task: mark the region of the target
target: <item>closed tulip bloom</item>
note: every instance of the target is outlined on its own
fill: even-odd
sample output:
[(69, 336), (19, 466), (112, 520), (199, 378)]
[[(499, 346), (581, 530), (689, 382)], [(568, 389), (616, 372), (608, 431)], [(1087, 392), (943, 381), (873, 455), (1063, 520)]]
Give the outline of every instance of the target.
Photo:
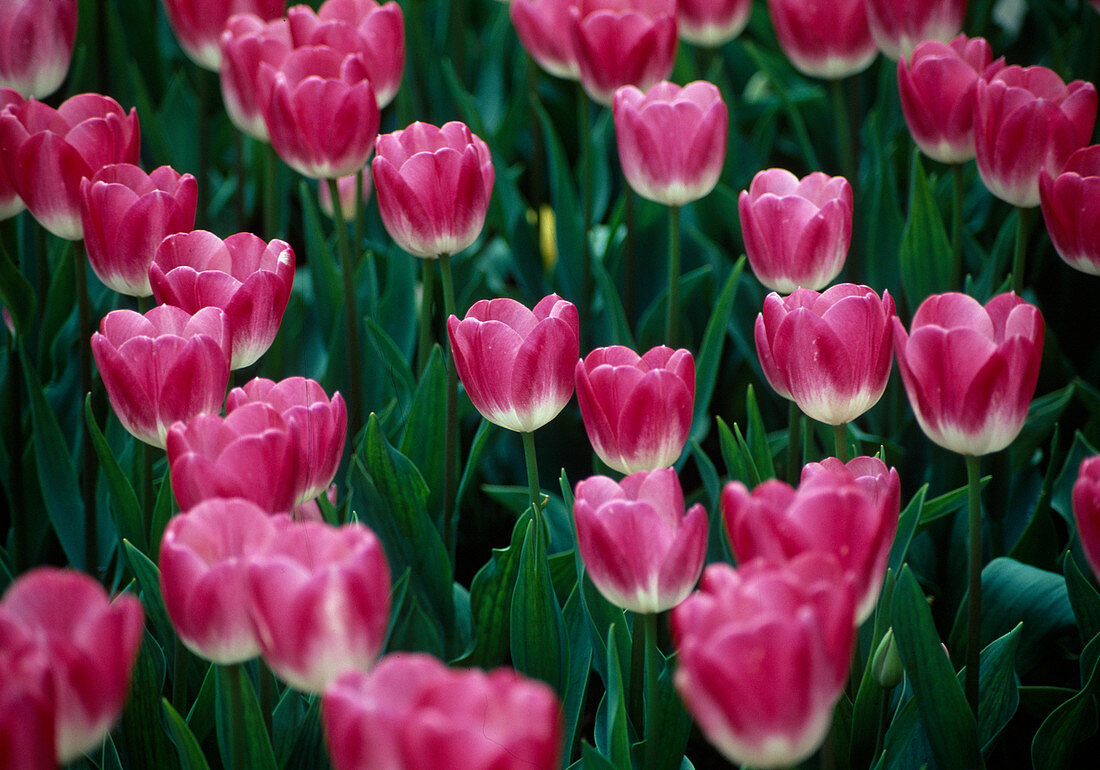
[(1055, 179), (1044, 169), (1040, 174), (1040, 196), (1043, 216), (1052, 241), (1060, 257), (1072, 267), (1092, 275), (1100, 275), (1100, 145), (1094, 145), (1078, 150), (1071, 156), (1060, 174)]
[(747, 25), (751, 15), (752, 0), (677, 0), (677, 16), (680, 38), (694, 44), (707, 47), (719, 47), (739, 36)]
[(285, 17), (267, 21), (251, 13), (232, 15), (221, 34), (219, 44), (221, 55), (220, 80), (222, 94), (228, 116), (236, 127), (250, 137), (268, 143), (270, 138), (262, 116), (260, 91), (258, 79), (261, 64), (266, 63), (277, 69), (293, 49), (289, 26)]
[(614, 93), (613, 111), (619, 156), (624, 175), (635, 192), (647, 199), (670, 206), (680, 206), (708, 195), (721, 175), (727, 145), (728, 115), (726, 106), (717, 87), (705, 81), (694, 81), (683, 88), (663, 80), (644, 93), (632, 86), (625, 86)]
[(253, 503), (242, 499), (214, 498), (203, 502), (170, 520), (162, 538), (159, 554), (160, 584), (166, 610), (180, 639), (195, 654), (220, 665), (241, 663), (259, 655), (260, 649), (250, 614), (251, 605), (247, 579), (247, 568), (252, 555), (261, 550), (274, 535), (277, 527), (290, 524), (288, 519), (277, 520)]
[(894, 341), (898, 364), (912, 409), (925, 435), (938, 445), (964, 455), (979, 456), (1005, 449), (1016, 437), (1024, 423), (1037, 380), (1043, 342), (1044, 322), (1039, 310), (1012, 293), (997, 295), (984, 306), (965, 294), (949, 293), (928, 297), (916, 311), (908, 334), (898, 319), (894, 318)]
[(1013, 205), (1026, 208), (1040, 205), (1039, 176), (1044, 169), (1051, 175), (1059, 174), (1072, 153), (1090, 142), (1097, 112), (1097, 94), (1094, 85), (1080, 80), (1065, 84), (1055, 72), (1040, 65), (1026, 68), (1011, 66), (1000, 70), (989, 80), (980, 79), (976, 86), (974, 123), (977, 166), (983, 182), (993, 195)]
[(85, 247), (90, 265), (99, 279), (114, 291), (131, 296), (147, 297), (153, 294), (149, 278), (149, 270), (158, 246), (164, 238), (174, 233), (190, 231), (194, 226), (197, 204), (197, 182), (191, 174), (180, 174), (169, 166), (162, 166), (147, 174), (137, 166), (130, 164), (116, 164), (102, 168), (91, 179), (83, 178), (80, 185), (81, 217)]
[(391, 238), (408, 253), (421, 258), (436, 258), (442, 254), (455, 254), (472, 244), (481, 232), (488, 207), (495, 177), (488, 146), (461, 122), (448, 122), (440, 128), (417, 121), (405, 129), (378, 137), (372, 168), (381, 218)]
[(878, 52), (874, 39), (871, 34), (864, 0), (768, 0), (768, 8), (781, 48), (796, 69), (808, 76), (831, 80), (841, 79), (862, 72), (871, 64)]
[(274, 672), (295, 689), (318, 695), (343, 672), (369, 670), (382, 648), (388, 626), (390, 606), (390, 576), (382, 546), (371, 530), (360, 524), (348, 524), (338, 528), (314, 522), (303, 522), (279, 529), (263, 551), (254, 557), (248, 569), (253, 618), (263, 657)]
[(138, 119), (134, 109), (127, 115), (111, 97), (88, 93), (73, 96), (55, 109), (32, 99), (19, 106), (10, 105), (0, 113), (0, 159), (15, 190), (37, 221), (54, 235), (69, 240), (82, 239), (80, 184), (83, 177), (91, 177), (104, 166), (119, 163), (138, 163), (140, 141)]
[(786, 298), (772, 292), (765, 298), (763, 310), (756, 318), (755, 343), (764, 374), (778, 394), (795, 402), (804, 413), (816, 420), (832, 425), (840, 425), (852, 421), (876, 404), (884, 391), (889, 377), (893, 355), (891, 319), (895, 316), (894, 302), (886, 290), (881, 299), (870, 287), (839, 283), (822, 293), (800, 288)]
[(618, 483), (605, 476), (593, 476), (576, 485), (574, 503), (578, 550), (584, 562), (586, 572), (602, 595), (615, 605), (639, 613), (659, 613), (676, 606), (691, 592), (703, 569), (707, 543), (707, 515), (701, 503), (694, 505), (685, 514), (683, 494), (676, 472), (670, 467), (633, 473)]
[(286, 0), (163, 0), (168, 19), (182, 49), (193, 62), (202, 68), (215, 72), (219, 71), (221, 64), (221, 54), (219, 39), (230, 17), (239, 14), (251, 13), (266, 21), (276, 19), (284, 14)]
[(54, 93), (67, 76), (75, 40), (78, 13), (76, 0), (0, 0), (0, 87), (10, 87), (27, 97), (42, 98)]
[(559, 765), (562, 724), (558, 698), (548, 686), (504, 667), (488, 672), (477, 669), (453, 669), (428, 654), (400, 652), (385, 656), (369, 674), (350, 672), (340, 677), (325, 693), (322, 705), (322, 721), (329, 751), (335, 770), (432, 770), (436, 768), (461, 768), (465, 770), (555, 770)]
[(910, 56), (917, 44), (927, 40), (950, 41), (961, 31), (966, 10), (967, 0), (908, 0), (902, 3), (891, 0), (866, 0), (866, 7), (871, 33), (879, 49), (885, 56), (894, 61)]
[(1072, 508), (1081, 544), (1094, 574), (1100, 575), (1100, 455), (1084, 459), (1079, 466), (1077, 479), (1072, 490)]
[(113, 311), (102, 319), (99, 331), (92, 335), (91, 344), (94, 357), (112, 406), (122, 425), (139, 440), (164, 449), (169, 427), (177, 421), (187, 421), (196, 414), (220, 412), (229, 376), (229, 352), (230, 338), (227, 318), (219, 308), (205, 308), (193, 314), (176, 307), (158, 306), (144, 315), (128, 310)]
[(677, 45), (676, 2), (672, 0), (578, 0), (571, 12), (573, 19), (570, 29), (581, 82), (587, 94), (595, 101), (605, 106), (611, 106), (615, 91), (621, 86), (633, 85), (644, 91), (671, 75)]
[(606, 465), (625, 474), (671, 466), (678, 459), (686, 442), (692, 419), (695, 388), (695, 366), (692, 354), (684, 349), (673, 350), (665, 346), (653, 348), (640, 357), (631, 349), (620, 345), (595, 349), (575, 366), (577, 396), (587, 434), (595, 452)]
[(330, 399), (318, 382), (304, 377), (292, 377), (276, 382), (263, 378), (256, 378), (229, 393), (226, 403), (227, 414), (250, 403), (263, 402), (278, 410), (286, 422), (297, 426), (297, 464), (300, 476), (297, 486), (296, 502), (300, 504), (315, 498), (327, 490), (337, 472), (345, 444), (347, 428), (347, 408), (341, 395), (337, 392)]
[(287, 15), (294, 47), (313, 46), (327, 46), (343, 54), (361, 54), (380, 109), (386, 107), (393, 99), (401, 83), (405, 60), (404, 21), (400, 5), (392, 0), (381, 5), (373, 0), (326, 0), (316, 12), (306, 5), (295, 5), (288, 10)]
[[(11, 218), (23, 211), (25, 206), (8, 175), (5, 164), (0, 160), (0, 221)], [(18, 92), (10, 88), (0, 88), (0, 114), (10, 105), (18, 109), (24, 104), (25, 100)]]
[(154, 296), (158, 302), (183, 308), (189, 312), (196, 312), (203, 307), (219, 307), (226, 312), (231, 338), (231, 369), (238, 369), (251, 365), (263, 355), (274, 341), (290, 296), (295, 270), (295, 255), (289, 244), (276, 238), (268, 244), (252, 233), (238, 233), (224, 240), (207, 231), (199, 230), (171, 235), (160, 243), (149, 272)]
[(844, 177), (830, 177), (818, 171), (800, 179), (784, 169), (769, 169), (756, 173), (748, 189), (739, 195), (739, 214), (746, 253), (751, 267), (758, 280), (768, 288), (787, 295), (800, 287), (817, 290), (824, 288), (839, 274), (844, 265), (851, 241), (853, 196), (850, 184)]
[(56, 770), (58, 763), (56, 756), (53, 688), (48, 663), (40, 650), (12, 623), (7, 628), (0, 608), (0, 767), (28, 770)]
[(979, 76), (989, 78), (1005, 66), (1002, 58), (994, 62), (989, 44), (982, 38), (970, 39), (960, 34), (949, 43), (932, 40), (918, 43), (911, 56), (903, 56), (898, 63), (898, 90), (905, 118), (914, 141), (924, 154), (937, 161), (950, 164), (963, 163), (975, 157), (973, 107)]
[(482, 300), (474, 304), (461, 321), (453, 315), (448, 318), (447, 328), (456, 367), (468, 395), (479, 412), (492, 423), (516, 432), (532, 432), (552, 420), (571, 399), (574, 387), (573, 368), (579, 356), (579, 316), (574, 305), (554, 293), (544, 298), (531, 310), (511, 298)]
[(5, 640), (18, 636), (30, 641), (42, 656), (51, 681), (57, 762), (68, 764), (99, 745), (121, 713), (129, 687), (131, 674), (143, 633), (143, 608), (135, 596), (121, 595), (112, 602), (100, 584), (89, 576), (70, 569), (40, 567), (22, 575), (9, 587), (0, 600), (0, 649), (6, 647)]
[(509, 11), (511, 19), (521, 43), (531, 57), (545, 70), (552, 75), (569, 80), (579, 80), (580, 72), (571, 32), (572, 16), (571, 9), (578, 6), (580, 0), (512, 0)]
[(837, 561), (824, 553), (808, 553), (781, 567), (757, 560), (735, 570), (726, 564), (712, 564), (705, 570), (700, 588), (672, 611), (671, 624), (678, 657), (674, 683), (687, 708), (709, 741), (732, 763), (761, 768), (793, 767), (818, 750), (828, 733), (835, 704), (844, 690), (854, 637), (854, 601), (850, 590), (837, 582)]
[[(355, 200), (357, 187), (356, 174), (338, 178), (337, 183), (341, 212), (345, 223), (350, 223), (354, 221), (356, 214)], [(335, 218), (335, 209), (327, 181), (319, 181), (317, 189), (319, 206), (324, 214), (331, 218)], [(362, 180), (362, 203), (365, 208), (370, 199), (373, 186), (369, 164), (363, 168), (359, 175)]]

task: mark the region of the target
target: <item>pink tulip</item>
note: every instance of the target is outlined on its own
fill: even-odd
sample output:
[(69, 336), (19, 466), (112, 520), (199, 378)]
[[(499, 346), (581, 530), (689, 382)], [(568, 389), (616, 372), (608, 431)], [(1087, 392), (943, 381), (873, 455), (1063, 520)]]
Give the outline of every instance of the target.
[(361, 54), (380, 109), (386, 107), (393, 99), (401, 83), (405, 60), (404, 19), (400, 6), (392, 0), (381, 6), (373, 0), (326, 0), (316, 13), (307, 5), (296, 5), (288, 10), (287, 15), (294, 47), (326, 45), (344, 55)]
[(926, 41), (917, 45), (911, 56), (902, 57), (898, 62), (898, 90), (905, 118), (914, 141), (924, 154), (937, 161), (952, 164), (963, 163), (975, 157), (973, 112), (974, 98), (979, 77), (988, 79), (1005, 66), (1003, 58), (994, 62), (989, 44), (982, 38), (970, 39), (960, 34), (948, 44), (936, 40)]
[(290, 512), (296, 502), (299, 475), (297, 426), (288, 424), (273, 406), (260, 402), (241, 406), (224, 418), (214, 414), (199, 414), (186, 423), (178, 422), (169, 429), (166, 445), (173, 492), (181, 510), (187, 510), (208, 499), (239, 497), (251, 501), (270, 514)]
[(289, 244), (276, 238), (269, 243), (250, 233), (239, 233), (222, 240), (208, 231), (198, 230), (169, 236), (160, 243), (149, 272), (153, 293), (159, 303), (174, 305), (193, 313), (207, 306), (220, 307), (227, 315), (232, 342), (231, 369), (245, 368), (258, 360), (274, 341), (291, 292), (295, 269), (295, 255)]
[(133, 109), (128, 116), (111, 97), (88, 93), (74, 96), (62, 103), (57, 110), (32, 99), (21, 105), (10, 105), (0, 112), (0, 159), (15, 190), (37, 221), (52, 233), (64, 239), (77, 240), (82, 238), (80, 186), (82, 177), (91, 177), (104, 166), (119, 163), (138, 163), (140, 141), (137, 115)]
[(1100, 575), (1100, 455), (1084, 459), (1079, 466), (1077, 479), (1072, 490), (1072, 507), (1080, 541), (1093, 572)]
[(1024, 68), (1012, 65), (999, 71), (988, 80), (980, 79), (976, 87), (974, 119), (976, 159), (982, 181), (993, 195), (1015, 206), (1031, 208), (1040, 204), (1039, 177), (1042, 170), (1052, 175), (1059, 174), (1072, 153), (1090, 142), (1097, 112), (1097, 93), (1093, 84), (1077, 80), (1066, 85), (1054, 71), (1040, 66)]
[(595, 349), (575, 366), (577, 396), (588, 437), (596, 453), (606, 465), (625, 474), (670, 466), (680, 457), (690, 429), (694, 404), (695, 368), (693, 355), (685, 349), (673, 350), (664, 346), (653, 348), (640, 357), (633, 351), (621, 345)]
[(571, 9), (578, 6), (580, 0), (513, 0), (510, 6), (510, 16), (521, 43), (531, 57), (545, 70), (552, 75), (569, 80), (579, 80), (580, 72), (571, 32), (572, 18)]
[(345, 674), (326, 690), (322, 704), (322, 720), (329, 751), (335, 770), (437, 770), (442, 767), (466, 770), (556, 770), (559, 766), (562, 723), (558, 699), (549, 687), (503, 667), (487, 673), (477, 669), (453, 669), (424, 653), (396, 653), (385, 657), (370, 673), (352, 672)]
[(221, 89), (227, 113), (234, 125), (244, 133), (260, 141), (269, 142), (270, 138), (262, 114), (258, 77), (261, 64), (266, 63), (277, 69), (293, 49), (289, 26), (285, 17), (267, 21), (251, 13), (234, 15), (228, 20), (219, 40), (221, 58), (220, 77)]
[(888, 58), (895, 61), (910, 56), (917, 44), (927, 40), (934, 40), (946, 43), (956, 36), (962, 29), (967, 4), (966, 0), (910, 0), (900, 3), (893, 0), (866, 0), (866, 9), (871, 33), (879, 50)]
[(831, 80), (841, 79), (862, 72), (871, 64), (878, 52), (874, 39), (871, 34), (864, 0), (768, 0), (768, 8), (781, 48), (796, 69), (808, 76)]
[(677, 16), (680, 38), (694, 44), (706, 47), (717, 48), (739, 36), (747, 25), (751, 15), (752, 0), (677, 0)]
[(447, 327), (457, 371), (473, 404), (484, 417), (492, 423), (516, 432), (532, 432), (555, 418), (572, 397), (574, 386), (573, 368), (579, 356), (579, 318), (575, 306), (552, 293), (544, 298), (531, 310), (509, 298), (482, 300), (474, 304), (461, 321), (455, 316), (449, 316)]
[(1054, 179), (1045, 169), (1040, 172), (1040, 196), (1043, 216), (1052, 241), (1059, 256), (1072, 267), (1093, 275), (1100, 275), (1100, 145), (1094, 145), (1078, 150), (1071, 156), (1060, 174)]
[(371, 530), (360, 524), (350, 524), (337, 528), (313, 522), (302, 522), (278, 530), (263, 552), (255, 555), (250, 563), (248, 580), (255, 626), (264, 659), (274, 672), (293, 688), (318, 695), (342, 673), (353, 670), (368, 671), (381, 650), (388, 626), (390, 579), (386, 558), (379, 542)]
[(785, 298), (773, 292), (765, 298), (763, 310), (757, 317), (755, 328), (756, 347), (765, 376), (779, 395), (794, 401), (804, 413), (816, 420), (832, 425), (842, 425), (855, 419), (876, 404), (884, 391), (889, 377), (893, 357), (891, 320), (895, 315), (893, 300), (885, 290), (881, 299), (870, 287), (839, 283), (822, 293), (801, 288)]
[(54, 93), (61, 85), (68, 72), (75, 40), (78, 12), (76, 0), (0, 0), (0, 87), (10, 87), (27, 97), (42, 98)]
[(605, 476), (594, 476), (578, 483), (575, 489), (574, 510), (577, 532), (577, 545), (588, 575), (603, 596), (614, 605), (639, 613), (659, 613), (676, 606), (689, 594), (702, 573), (707, 547), (707, 514), (701, 504), (695, 504), (685, 514), (683, 494), (676, 472), (670, 467), (633, 473), (618, 483)]
[(938, 445), (963, 455), (980, 456), (1006, 448), (1022, 429), (1036, 384), (1043, 345), (1044, 321), (1038, 309), (1011, 293), (997, 295), (984, 306), (965, 294), (949, 293), (928, 297), (917, 310), (908, 335), (900, 321), (894, 318), (894, 342), (899, 367), (912, 409), (925, 435)]
[(315, 498), (327, 490), (337, 472), (345, 444), (347, 425), (347, 409), (344, 401), (337, 391), (330, 400), (320, 384), (313, 380), (302, 377), (290, 377), (277, 383), (268, 379), (256, 378), (229, 393), (226, 404), (228, 414), (250, 403), (263, 402), (276, 409), (288, 424), (297, 425), (296, 463), (300, 477), (296, 486), (296, 502), (300, 504)]
[(124, 427), (139, 440), (163, 449), (169, 427), (177, 421), (188, 421), (196, 414), (220, 411), (229, 377), (229, 333), (227, 317), (219, 308), (204, 308), (193, 315), (177, 307), (159, 306), (142, 315), (130, 310), (114, 310), (102, 319), (99, 331), (92, 335), (91, 347), (113, 409)]
[(161, 591), (168, 614), (180, 639), (196, 655), (221, 665), (241, 663), (259, 655), (260, 648), (250, 614), (251, 606), (247, 578), (247, 568), (252, 555), (261, 550), (273, 536), (278, 527), (291, 524), (288, 519), (274, 519), (253, 503), (242, 499), (215, 498), (204, 501), (170, 520), (160, 545), (159, 559)]
[(717, 87), (705, 81), (696, 81), (683, 87), (664, 81), (653, 86), (645, 93), (632, 86), (624, 86), (614, 93), (613, 110), (619, 155), (624, 175), (635, 192), (647, 199), (670, 206), (680, 206), (706, 196), (714, 188), (721, 174), (726, 152), (728, 117), (726, 106)]
[(261, 110), (273, 147), (287, 165), (307, 177), (318, 179), (333, 179), (359, 172), (370, 156), (379, 126), (379, 109), (363, 58), (358, 54), (346, 56), (327, 46), (311, 46), (293, 50), (277, 68), (266, 62), (260, 64), (258, 83), (261, 95)]
[[(41, 666), (47, 671), (52, 709), (57, 762), (66, 765), (99, 745), (121, 713), (129, 687), (130, 676), (143, 634), (143, 609), (138, 598), (124, 594), (112, 601), (95, 579), (73, 570), (41, 567), (21, 575), (0, 598), (0, 650), (13, 649), (23, 641), (36, 649), (30, 654), (40, 661), (24, 660), (24, 666)], [(0, 690), (6, 689), (6, 677), (0, 679)], [(31, 742), (34, 736), (24, 735), (21, 739)]]
[(570, 12), (573, 18), (570, 28), (581, 84), (592, 99), (605, 106), (611, 106), (614, 93), (620, 86), (633, 85), (644, 91), (671, 75), (677, 45), (676, 0), (578, 0)]
[(442, 254), (454, 254), (471, 245), (481, 232), (488, 207), (495, 177), (488, 146), (461, 122), (449, 122), (440, 128), (417, 121), (405, 129), (378, 137), (372, 169), (381, 217), (389, 235), (404, 250), (417, 257), (436, 258)]
[(800, 287), (819, 290), (828, 285), (843, 269), (851, 241), (853, 200), (851, 186), (844, 177), (830, 177), (820, 172), (814, 172), (800, 180), (788, 171), (781, 169), (768, 169), (755, 174), (748, 191), (742, 191), (739, 197), (739, 210), (742, 233), (749, 264), (759, 281), (772, 290), (786, 294)]
[(231, 16), (250, 12), (266, 22), (283, 16), (286, 0), (163, 0), (169, 21), (183, 50), (194, 63), (203, 68), (215, 72), (221, 68), (221, 53), (218, 40)]
[[(0, 221), (11, 218), (23, 211), (25, 207), (8, 175), (5, 164), (0, 160)], [(25, 102), (24, 98), (16, 91), (10, 88), (0, 88), (0, 114), (10, 105), (18, 110)]]
[(147, 297), (153, 294), (149, 279), (149, 270), (158, 246), (165, 237), (174, 233), (190, 231), (194, 226), (197, 204), (197, 182), (191, 174), (181, 175), (169, 166), (161, 166), (148, 175), (137, 166), (128, 163), (105, 166), (90, 179), (84, 177), (80, 182), (81, 216), (85, 247), (91, 267), (99, 279), (114, 291), (131, 296)]
[(731, 762), (761, 768), (795, 767), (822, 745), (832, 721), (833, 708), (844, 690), (854, 637), (854, 600), (850, 590), (837, 582), (839, 569), (832, 556), (810, 552), (781, 567), (756, 561), (735, 570), (726, 564), (712, 564), (705, 570), (700, 589), (672, 611), (671, 624), (679, 658), (674, 682), (683, 701), (709, 741)]
[[(350, 223), (354, 221), (356, 213), (356, 174), (337, 179), (337, 185), (343, 222)], [(318, 200), (321, 210), (330, 218), (335, 218), (335, 211), (329, 187), (327, 181), (322, 180), (318, 181)], [(370, 199), (373, 186), (369, 164), (359, 172), (359, 176), (362, 180), (362, 203), (365, 208)]]

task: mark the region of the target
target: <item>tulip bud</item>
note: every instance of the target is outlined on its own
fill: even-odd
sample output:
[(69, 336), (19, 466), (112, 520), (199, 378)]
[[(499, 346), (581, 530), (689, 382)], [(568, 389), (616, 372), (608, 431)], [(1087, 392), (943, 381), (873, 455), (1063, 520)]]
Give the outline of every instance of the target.
[(292, 50), (289, 26), (285, 17), (265, 22), (262, 18), (250, 13), (232, 15), (221, 34), (219, 44), (221, 54), (220, 83), (227, 114), (236, 127), (250, 137), (268, 143), (270, 139), (262, 114), (258, 79), (260, 67), (263, 62), (277, 69)]
[(1100, 575), (1100, 455), (1084, 459), (1079, 466), (1078, 475), (1072, 490), (1072, 507), (1078, 535), (1085, 554), (1095, 574)]
[(879, 686), (886, 690), (890, 690), (899, 685), (903, 679), (904, 669), (894, 638), (893, 629), (888, 628), (873, 655), (871, 663), (872, 673)]
[(254, 14), (264, 21), (275, 19), (283, 14), (287, 0), (219, 0), (215, 3), (204, 0), (162, 0), (169, 22), (185, 54), (197, 65), (212, 72), (220, 71), (221, 62), (219, 39), (230, 17), (246, 13)]
[(510, 6), (510, 16), (521, 43), (531, 57), (545, 70), (552, 75), (569, 80), (578, 80), (580, 75), (574, 44), (570, 29), (572, 22), (571, 9), (577, 6), (578, 0), (514, 0)]
[(781, 48), (796, 69), (808, 76), (832, 80), (845, 78), (863, 71), (871, 64), (878, 52), (869, 27), (865, 0), (768, 0), (768, 8)]
[(752, 0), (677, 0), (677, 20), (681, 39), (700, 46), (715, 48), (719, 47), (739, 36), (747, 25), (751, 15)]
[(1071, 156), (1059, 175), (1053, 178), (1045, 169), (1040, 172), (1040, 197), (1043, 215), (1049, 234), (1059, 256), (1072, 267), (1092, 275), (1100, 275), (1100, 145), (1093, 145), (1078, 150)]
[(930, 40), (948, 42), (962, 29), (967, 4), (965, 0), (907, 0), (903, 4), (892, 0), (866, 0), (866, 7), (870, 29), (876, 44), (881, 52), (890, 59), (896, 61), (903, 57), (908, 57), (920, 42)]
[(78, 9), (76, 0), (5, 0), (0, 15), (0, 87), (10, 87), (27, 97), (44, 98), (55, 92), (60, 87), (68, 72), (76, 35)]
[[(14, 185), (7, 172), (5, 163), (0, 158), (0, 221), (11, 218), (20, 213), (25, 207), (16, 190)], [(18, 92), (9, 88), (0, 88), (0, 114), (10, 105), (17, 109), (26, 102)]]

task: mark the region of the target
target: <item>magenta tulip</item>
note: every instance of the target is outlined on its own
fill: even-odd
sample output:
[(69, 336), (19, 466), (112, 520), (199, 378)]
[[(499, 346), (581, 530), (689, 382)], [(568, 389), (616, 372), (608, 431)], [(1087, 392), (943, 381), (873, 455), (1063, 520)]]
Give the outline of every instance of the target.
[(1071, 156), (1060, 174), (1055, 179), (1044, 169), (1040, 174), (1040, 196), (1043, 216), (1052, 241), (1059, 256), (1072, 267), (1093, 275), (1100, 275), (1100, 145), (1094, 145), (1078, 150)]
[[(25, 206), (8, 175), (5, 162), (0, 161), (0, 221), (11, 218), (23, 211)], [(25, 101), (23, 97), (15, 90), (8, 88), (0, 88), (0, 114), (10, 105), (16, 109), (21, 108)]]
[(800, 180), (788, 171), (781, 169), (768, 169), (755, 174), (748, 191), (742, 191), (738, 201), (742, 233), (749, 264), (758, 280), (768, 288), (786, 295), (800, 287), (819, 290), (828, 285), (843, 269), (851, 241), (853, 200), (851, 186), (844, 177), (830, 177), (820, 172), (814, 172)]
[(1005, 449), (1022, 429), (1037, 380), (1043, 344), (1044, 322), (1039, 310), (1010, 292), (996, 296), (984, 307), (965, 294), (950, 293), (930, 296), (919, 306), (907, 334), (899, 319), (894, 318), (894, 342), (900, 372), (915, 416), (926, 436), (940, 446), (963, 455), (979, 456)]
[[(365, 208), (370, 199), (373, 183), (369, 164), (358, 174), (342, 177), (337, 180), (337, 186), (341, 212), (344, 222), (349, 223), (354, 221), (356, 214), (356, 201), (357, 175), (362, 181), (362, 204)], [(318, 181), (318, 200), (321, 210), (330, 218), (336, 218), (335, 210), (328, 183), (322, 179)]]
[(977, 165), (982, 180), (993, 195), (1013, 205), (1026, 208), (1040, 205), (1039, 176), (1043, 170), (1052, 175), (1060, 174), (1071, 154), (1090, 142), (1097, 112), (1097, 93), (1094, 85), (1078, 80), (1066, 85), (1054, 71), (1040, 66), (1024, 68), (1013, 66), (999, 70), (990, 80), (979, 79), (976, 88), (974, 114), (975, 144)]
[(841, 79), (862, 72), (871, 64), (878, 52), (869, 27), (865, 0), (768, 0), (768, 8), (781, 48), (796, 69), (808, 76), (831, 80)]
[(623, 172), (631, 187), (644, 198), (670, 206), (680, 206), (708, 195), (721, 175), (727, 144), (728, 116), (726, 106), (717, 87), (705, 81), (696, 81), (682, 88), (663, 80), (644, 93), (632, 86), (624, 86), (614, 93), (613, 110), (619, 156)]
[(47, 664), (40, 650), (23, 632), (13, 628), (5, 628), (2, 609), (0, 609), (0, 767), (24, 770), (56, 770), (58, 763), (56, 756), (54, 702), (52, 682)]
[(1072, 490), (1072, 507), (1078, 535), (1083, 549), (1094, 574), (1100, 575), (1100, 455), (1084, 459), (1079, 466), (1077, 479)]
[(558, 699), (549, 687), (503, 667), (487, 673), (476, 669), (453, 669), (424, 653), (396, 653), (385, 657), (369, 674), (354, 671), (344, 675), (325, 691), (321, 710), (326, 740), (335, 770), (438, 770), (443, 767), (467, 770), (555, 770), (559, 767), (562, 721)]
[(677, 16), (680, 38), (696, 45), (714, 48), (721, 46), (739, 36), (747, 25), (751, 15), (752, 0), (677, 0)]
[(158, 302), (183, 308), (189, 312), (196, 312), (203, 307), (219, 307), (226, 312), (231, 336), (231, 369), (238, 369), (251, 365), (263, 355), (274, 341), (291, 292), (295, 269), (295, 255), (288, 243), (277, 239), (267, 243), (251, 233), (239, 233), (223, 240), (205, 230), (172, 235), (159, 244), (149, 274), (153, 292)]
[(221, 54), (219, 39), (230, 17), (239, 14), (251, 13), (266, 21), (283, 16), (286, 0), (163, 0), (168, 19), (183, 50), (194, 63), (203, 68), (215, 72), (219, 71), (221, 64)]
[(928, 40), (934, 40), (946, 43), (956, 36), (962, 29), (967, 4), (966, 0), (907, 0), (899, 3), (894, 0), (866, 0), (866, 8), (871, 33), (879, 50), (890, 59), (896, 61), (903, 57), (908, 58), (919, 43)]
[(442, 254), (455, 254), (472, 244), (481, 232), (488, 207), (495, 177), (488, 146), (461, 122), (449, 122), (440, 128), (417, 121), (405, 129), (378, 137), (372, 168), (380, 213), (387, 232), (400, 247), (412, 255), (423, 258), (436, 258)]
[(510, 16), (521, 43), (531, 57), (545, 70), (552, 75), (569, 80), (579, 80), (580, 72), (571, 32), (572, 14), (571, 9), (578, 6), (580, 0), (513, 0), (510, 6)]
[(127, 310), (113, 311), (102, 319), (99, 331), (92, 335), (91, 347), (113, 409), (124, 427), (139, 440), (163, 449), (169, 428), (174, 422), (190, 420), (195, 414), (220, 412), (229, 376), (229, 350), (230, 338), (227, 318), (219, 308), (204, 308), (193, 315), (177, 307), (159, 306), (143, 315)]
[(61, 85), (68, 72), (76, 35), (78, 11), (77, 0), (0, 0), (0, 87), (10, 87), (27, 97), (42, 98), (54, 93)]
[(219, 39), (221, 58), (220, 77), (221, 89), (227, 113), (234, 125), (244, 133), (259, 141), (270, 142), (270, 137), (262, 116), (261, 97), (258, 79), (261, 64), (266, 63), (277, 69), (293, 49), (288, 22), (283, 18), (266, 21), (251, 13), (234, 15), (229, 19)]
[(690, 429), (694, 404), (695, 382), (695, 366), (692, 354), (685, 349), (673, 350), (664, 346), (653, 348), (640, 357), (634, 351), (621, 345), (595, 349), (575, 366), (577, 396), (588, 437), (596, 453), (606, 465), (625, 474), (671, 466), (680, 457)]

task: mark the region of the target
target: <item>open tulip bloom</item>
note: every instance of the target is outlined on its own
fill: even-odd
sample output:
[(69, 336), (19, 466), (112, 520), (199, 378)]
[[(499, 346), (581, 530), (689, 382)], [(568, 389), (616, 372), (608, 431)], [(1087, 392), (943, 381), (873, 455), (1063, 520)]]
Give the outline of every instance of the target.
[(716, 48), (738, 37), (747, 25), (751, 16), (752, 0), (677, 0), (677, 18), (680, 38), (699, 46)]
[(10, 87), (27, 97), (44, 98), (55, 92), (60, 87), (68, 72), (77, 30), (78, 0), (3, 0), (0, 4), (0, 87)]
[(1091, 275), (1100, 275), (1100, 145), (1092, 145), (1076, 151), (1069, 159), (1059, 175), (1054, 177), (1044, 169), (1040, 174), (1040, 196), (1043, 216), (1052, 241), (1058, 254), (1068, 265)]
[(870, 30), (878, 48), (889, 59), (896, 61), (903, 57), (908, 57), (919, 43), (930, 40), (949, 42), (962, 28), (967, 4), (967, 0), (912, 0), (900, 3), (893, 0), (866, 0), (866, 6)]

